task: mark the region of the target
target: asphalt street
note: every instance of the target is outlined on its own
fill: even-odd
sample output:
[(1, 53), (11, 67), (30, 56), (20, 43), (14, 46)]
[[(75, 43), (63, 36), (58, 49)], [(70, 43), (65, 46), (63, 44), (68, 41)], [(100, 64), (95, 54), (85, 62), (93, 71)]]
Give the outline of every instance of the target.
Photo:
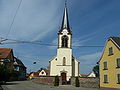
[(76, 87), (68, 85), (62, 86), (62, 85), (58, 87), (57, 87), (50, 85), (44, 85), (35, 83), (31, 81), (16, 81), (12, 82), (9, 82), (5, 84), (7, 85), (2, 85), (3, 89), (4, 90), (99, 90), (95, 88), (88, 88)]

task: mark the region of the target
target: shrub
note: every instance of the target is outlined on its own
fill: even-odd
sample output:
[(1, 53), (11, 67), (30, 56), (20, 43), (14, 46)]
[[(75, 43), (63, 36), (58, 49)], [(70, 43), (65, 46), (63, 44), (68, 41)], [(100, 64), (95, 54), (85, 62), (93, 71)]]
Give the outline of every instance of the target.
[(78, 87), (80, 86), (79, 79), (79, 77), (76, 77), (75, 80), (75, 86)]
[(54, 86), (59, 86), (59, 77), (57, 76), (55, 76)]
[(20, 72), (15, 70), (11, 70), (10, 73), (11, 74), (10, 81), (13, 81), (18, 80), (19, 75), (20, 77)]
[(4, 82), (8, 81), (11, 75), (10, 74), (10, 70), (5, 67), (5, 65), (0, 65), (0, 81), (6, 81)]
[(11, 80), (18, 80), (18, 78), (20, 74), (20, 72), (14, 70), (10, 70), (4, 65), (0, 65), (0, 83), (4, 81), (5, 82), (9, 81), (9, 80), (13, 81)]

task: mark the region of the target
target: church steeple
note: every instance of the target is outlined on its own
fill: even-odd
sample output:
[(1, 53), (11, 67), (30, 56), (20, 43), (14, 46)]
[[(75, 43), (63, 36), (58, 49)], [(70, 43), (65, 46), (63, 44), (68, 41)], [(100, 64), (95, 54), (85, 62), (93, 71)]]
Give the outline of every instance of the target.
[(58, 49), (61, 48), (68, 48), (69, 49), (70, 48), (71, 50), (72, 46), (72, 31), (70, 30), (69, 23), (68, 14), (67, 9), (67, 5), (65, 1), (65, 6), (64, 11), (62, 24), (61, 28), (58, 34)]
[(59, 32), (61, 33), (64, 29), (68, 29), (66, 30), (70, 33), (71, 32), (69, 24), (69, 21), (67, 9), (67, 3), (65, 1), (65, 5), (63, 17), (61, 28)]

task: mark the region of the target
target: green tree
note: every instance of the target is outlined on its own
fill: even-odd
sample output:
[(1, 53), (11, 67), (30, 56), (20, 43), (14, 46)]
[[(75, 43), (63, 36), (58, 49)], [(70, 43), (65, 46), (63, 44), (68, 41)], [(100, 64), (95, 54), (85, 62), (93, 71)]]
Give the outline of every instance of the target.
[(55, 76), (54, 86), (59, 86), (59, 76)]
[(76, 77), (75, 80), (75, 86), (78, 87), (80, 86), (79, 79), (79, 77)]
[(97, 65), (93, 67), (93, 72), (95, 73), (96, 77), (99, 77), (99, 65)]
[(10, 73), (10, 81), (12, 81), (19, 80), (19, 76), (22, 74), (20, 72), (15, 70), (11, 70)]
[(9, 81), (10, 76), (11, 76), (9, 68), (8, 70), (5, 65), (0, 65), (0, 81), (5, 81), (5, 82)]
[(4, 82), (6, 82), (10, 80), (18, 80), (19, 75), (20, 77), (20, 72), (18, 71), (13, 70), (9, 70), (5, 65), (0, 65), (0, 82), (6, 81)]
[(15, 70), (11, 70), (11, 77), (19, 77), (20, 73), (20, 72)]

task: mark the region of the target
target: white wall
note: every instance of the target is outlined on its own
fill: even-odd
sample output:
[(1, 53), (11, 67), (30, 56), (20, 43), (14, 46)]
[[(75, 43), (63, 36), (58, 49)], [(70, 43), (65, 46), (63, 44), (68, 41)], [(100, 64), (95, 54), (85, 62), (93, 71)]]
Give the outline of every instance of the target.
[[(46, 76), (46, 72), (44, 70), (41, 70), (40, 74), (39, 72), (39, 76)], [(44, 72), (43, 74), (41, 73)]]
[(75, 76), (79, 76), (79, 63), (76, 59), (75, 62)]

